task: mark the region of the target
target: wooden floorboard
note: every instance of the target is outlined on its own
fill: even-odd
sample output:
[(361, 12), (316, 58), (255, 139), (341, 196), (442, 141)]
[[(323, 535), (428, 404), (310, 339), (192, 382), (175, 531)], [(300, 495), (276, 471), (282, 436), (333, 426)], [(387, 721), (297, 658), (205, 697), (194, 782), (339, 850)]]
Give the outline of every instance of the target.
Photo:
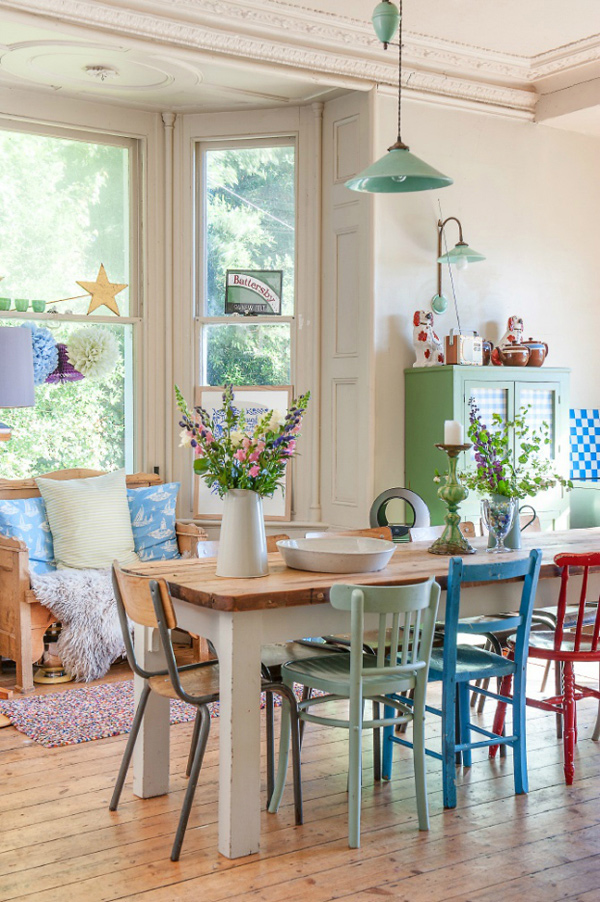
[[(431, 831), (418, 832), (409, 751), (397, 748), (392, 781), (373, 785), (370, 739), (366, 739), (361, 850), (350, 850), (347, 845), (346, 796), (346, 740), (342, 732), (309, 725), (303, 750), (304, 826), (295, 827), (290, 787), (278, 816), (262, 814), (261, 853), (231, 862), (217, 854), (218, 719), (214, 722), (180, 863), (168, 860), (185, 787), (184, 771), (192, 725), (172, 726), (171, 759), (171, 791), (168, 796), (145, 800), (134, 798), (129, 778), (117, 813), (108, 812), (108, 803), (126, 739), (122, 736), (58, 749), (45, 749), (11, 728), (0, 730), (0, 901), (71, 902), (176, 902), (180, 900), (264, 902), (374, 902), (386, 898), (401, 902), (548, 902), (600, 902), (600, 747), (590, 739), (597, 708), (591, 699), (579, 705), (579, 732), (574, 786), (564, 786), (561, 743), (556, 739), (553, 717), (535, 709), (528, 710), (530, 794), (514, 796), (511, 758), (489, 762), (484, 751), (477, 753), (472, 768), (458, 773), (458, 805), (455, 811), (443, 811), (440, 764), (428, 760)], [(427, 730), (430, 742), (439, 741), (439, 721), (432, 719)], [(112, 668), (110, 679), (128, 678), (126, 667)], [(530, 687), (539, 686), (539, 669), (530, 668)], [(0, 686), (10, 683), (10, 672), (0, 675)], [(489, 722), (493, 712), (490, 704), (482, 717)]]

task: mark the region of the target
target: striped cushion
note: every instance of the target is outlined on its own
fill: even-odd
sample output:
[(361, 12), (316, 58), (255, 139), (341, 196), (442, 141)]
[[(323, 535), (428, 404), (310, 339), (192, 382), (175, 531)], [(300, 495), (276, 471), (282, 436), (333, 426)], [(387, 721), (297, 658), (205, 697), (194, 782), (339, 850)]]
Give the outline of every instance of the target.
[(102, 569), (110, 567), (115, 559), (122, 565), (128, 565), (138, 560), (134, 550), (134, 541), (128, 505), (124, 468), (98, 477), (66, 480), (37, 478), (36, 482), (46, 506), (47, 515), (53, 537), (55, 558), (58, 567)]

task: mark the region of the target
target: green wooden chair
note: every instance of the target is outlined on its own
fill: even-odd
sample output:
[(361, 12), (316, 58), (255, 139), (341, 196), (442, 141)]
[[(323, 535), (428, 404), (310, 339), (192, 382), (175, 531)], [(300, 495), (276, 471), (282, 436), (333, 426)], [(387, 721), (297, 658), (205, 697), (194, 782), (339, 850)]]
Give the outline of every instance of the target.
[[(349, 731), (349, 847), (360, 847), (360, 821), (362, 754), (362, 730), (412, 722), (415, 739), (414, 763), (419, 829), (429, 829), (425, 768), (424, 722), (429, 663), (440, 589), (433, 579), (406, 586), (378, 587), (337, 584), (331, 588), (330, 601), (335, 608), (351, 612), (351, 646), (349, 655), (330, 655), (289, 662), (282, 667), (282, 682), (291, 687), (295, 682), (326, 694), (308, 699), (298, 704), (298, 714), (302, 721), (343, 728)], [(268, 810), (275, 814), (281, 801), (287, 772), (291, 727), (289, 703), (283, 698), (279, 766), (274, 790)], [(384, 718), (364, 720), (364, 700), (392, 706), (388, 695), (406, 693), (414, 689), (414, 701), (408, 706), (400, 696), (394, 700), (392, 714)], [(363, 648), (365, 640), (364, 617), (371, 613), (378, 615), (378, 654), (366, 653)], [(348, 718), (340, 709), (342, 700), (349, 700)], [(391, 643), (392, 655), (385, 652)], [(313, 708), (325, 713), (312, 713)]]

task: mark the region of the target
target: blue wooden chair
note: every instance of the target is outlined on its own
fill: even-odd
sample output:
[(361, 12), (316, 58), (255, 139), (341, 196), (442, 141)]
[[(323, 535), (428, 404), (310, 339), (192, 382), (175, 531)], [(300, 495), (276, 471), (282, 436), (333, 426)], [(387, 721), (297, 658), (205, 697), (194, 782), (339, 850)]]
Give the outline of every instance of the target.
[[(515, 560), (505, 558), (484, 563), (467, 563), (460, 557), (452, 557), (449, 564), (443, 647), (432, 651), (428, 680), (442, 682), (442, 710), (428, 706), (426, 710), (442, 717), (442, 753), (426, 748), (426, 753), (442, 761), (443, 771), (443, 803), (445, 808), (456, 808), (455, 766), (460, 762), (467, 767), (471, 766), (472, 749), (504, 744), (513, 750), (515, 793), (520, 794), (528, 791), (526, 747), (525, 692), (527, 654), (532, 613), (542, 556), (541, 550), (532, 550), (528, 557)], [(500, 619), (496, 627), (517, 631), (514, 662), (489, 650), (458, 644), (461, 585), (483, 584), (522, 578), (523, 584), (519, 609), (512, 617)], [(512, 734), (502, 737), (470, 722), (469, 694), (474, 683), (492, 677), (501, 678), (512, 673), (514, 685), (513, 697), (509, 699), (479, 685), (478, 692), (512, 706)], [(383, 779), (391, 779), (393, 742), (412, 747), (410, 742), (386, 727), (384, 731), (383, 758)], [(488, 630), (494, 631), (494, 623), (487, 623)], [(471, 739), (474, 732), (480, 737)]]
[[(427, 675), (440, 589), (434, 578), (424, 582), (405, 586), (377, 587), (337, 584), (331, 587), (330, 601), (333, 606), (351, 613), (351, 639), (350, 654), (329, 655), (288, 662), (282, 669), (282, 682), (291, 688), (294, 682), (321, 691), (324, 695), (310, 698), (298, 704), (298, 716), (304, 721), (343, 728), (349, 731), (349, 847), (358, 848), (360, 844), (360, 819), (363, 728), (377, 731), (381, 727), (412, 722), (414, 731), (414, 765), (419, 826), (421, 830), (429, 829), (425, 776), (424, 727)], [(285, 783), (290, 741), (290, 705), (285, 697), (282, 706), (279, 768), (269, 811), (274, 814), (279, 807)], [(377, 654), (365, 653), (364, 616), (367, 612), (377, 614), (379, 624)], [(363, 719), (364, 699), (383, 704), (391, 694), (396, 694), (385, 718)], [(401, 694), (414, 689), (414, 699), (409, 706)], [(349, 699), (348, 717), (340, 707), (340, 700)], [(313, 713), (312, 709), (321, 710), (323, 714)], [(390, 655), (386, 650), (386, 645), (393, 650)]]

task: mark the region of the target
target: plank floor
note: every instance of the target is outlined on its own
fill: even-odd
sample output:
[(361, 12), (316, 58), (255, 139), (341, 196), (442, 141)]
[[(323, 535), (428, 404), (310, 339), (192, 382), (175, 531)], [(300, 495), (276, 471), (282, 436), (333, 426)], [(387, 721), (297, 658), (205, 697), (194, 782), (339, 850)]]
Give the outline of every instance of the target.
[[(129, 779), (118, 812), (109, 813), (108, 804), (126, 736), (57, 749), (44, 749), (10, 727), (0, 730), (0, 901), (109, 902), (116, 899), (149, 902), (244, 900), (251, 902), (381, 902), (382, 897), (401, 902), (554, 902), (565, 899), (587, 902), (600, 901), (600, 747), (590, 739), (598, 708), (590, 699), (579, 705), (580, 740), (576, 751), (576, 783), (568, 789), (563, 782), (561, 743), (556, 739), (553, 716), (528, 708), (530, 794), (514, 797), (511, 758), (489, 762), (483, 751), (477, 752), (472, 769), (459, 772), (458, 807), (453, 811), (443, 811), (439, 764), (432, 759), (428, 762), (431, 832), (418, 832), (409, 753), (397, 747), (393, 781), (375, 786), (372, 780), (370, 739), (366, 739), (361, 850), (347, 848), (346, 795), (346, 739), (340, 731), (308, 726), (303, 751), (304, 826), (294, 827), (291, 786), (278, 816), (262, 815), (261, 853), (232, 862), (217, 854), (217, 815), (218, 719), (214, 723), (180, 862), (171, 863), (169, 854), (185, 786), (184, 770), (192, 725), (172, 726), (171, 789), (170, 795), (144, 801), (133, 796)], [(107, 680), (128, 677), (125, 664), (114, 666)], [(530, 665), (530, 688), (539, 687), (541, 670)], [(439, 725), (434, 718), (428, 728), (433, 743), (439, 734)], [(11, 673), (0, 674), (0, 685), (10, 685)], [(482, 719), (489, 721), (493, 706), (488, 705)], [(41, 691), (73, 688), (72, 684)]]

